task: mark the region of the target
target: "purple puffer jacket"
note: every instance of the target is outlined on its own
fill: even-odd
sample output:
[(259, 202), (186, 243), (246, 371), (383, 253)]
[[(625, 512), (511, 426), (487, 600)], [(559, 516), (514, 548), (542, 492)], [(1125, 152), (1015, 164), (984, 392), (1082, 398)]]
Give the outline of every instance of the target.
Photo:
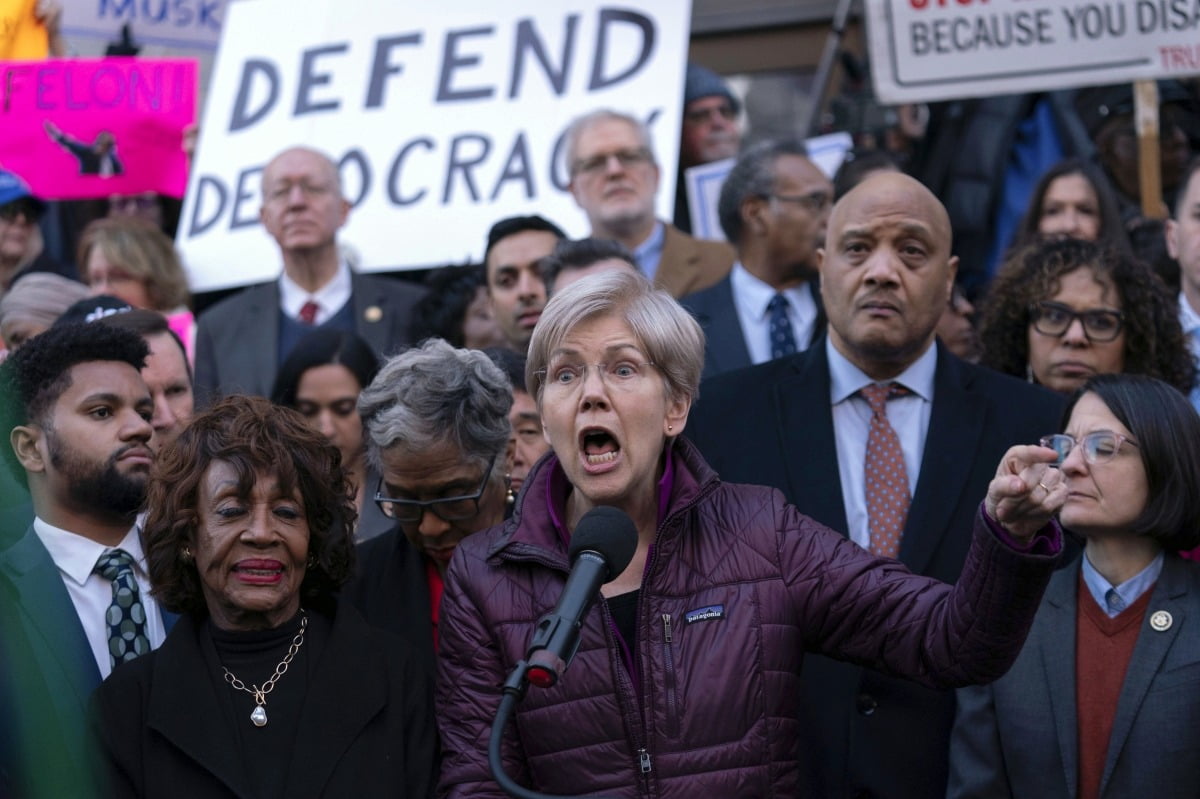
[[(1019, 554), (1001, 543), (979, 519), (960, 581), (955, 588), (908, 572), (900, 563), (876, 557), (798, 512), (774, 489), (721, 483), (693, 446), (680, 439), (673, 448), (675, 478), (667, 513), (649, 556), (640, 596), (635, 674), (630, 673), (606, 603), (599, 602), (584, 621), (578, 654), (555, 688), (530, 688), (506, 733), (504, 753), (508, 774), (521, 784), (546, 793), (675, 799), (804, 796), (797, 782), (798, 679), (804, 651), (811, 650), (906, 676), (939, 689), (991, 681), (1003, 675), (1018, 653), (1056, 559), (1052, 556)], [(439, 795), (461, 797), (503, 797), (487, 769), (487, 743), (502, 684), (528, 645), (535, 621), (555, 605), (569, 572), (565, 549), (547, 508), (547, 481), (557, 462), (551, 455), (531, 475), (519, 508), (506, 525), (469, 537), (460, 544), (448, 571), (441, 609), (437, 706), (444, 758)]]

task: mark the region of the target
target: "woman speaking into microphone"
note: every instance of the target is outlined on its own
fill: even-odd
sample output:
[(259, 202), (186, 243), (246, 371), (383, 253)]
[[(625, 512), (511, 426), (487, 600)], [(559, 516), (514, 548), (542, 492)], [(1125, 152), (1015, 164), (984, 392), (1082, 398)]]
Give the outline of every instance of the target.
[(537, 624), (563, 594), (575, 528), (593, 507), (612, 506), (630, 516), (638, 536), (629, 566), (600, 588), (602, 598), (583, 619), (578, 652), (566, 672), (548, 688), (530, 688), (505, 731), (502, 748), (504, 771), (520, 785), (546, 794), (668, 797), (799, 796), (797, 736), (801, 661), (806, 650), (869, 665), (943, 688), (990, 681), (1003, 674), (1017, 654), (1060, 549), (1062, 535), (1049, 520), (1065, 496), (1051, 449), (1023, 445), (1007, 452), (976, 522), (963, 576), (955, 587), (909, 573), (901, 563), (876, 556), (804, 516), (772, 489), (723, 483), (683, 435), (703, 364), (703, 333), (685, 310), (639, 275), (621, 270), (586, 278), (558, 293), (546, 307), (532, 337), (526, 376), (553, 451), (532, 470), (509, 522), (462, 540), (449, 566), (442, 603), (437, 701), (443, 751), (441, 796), (503, 797), (489, 770), (486, 744), (506, 677), (525, 656)]

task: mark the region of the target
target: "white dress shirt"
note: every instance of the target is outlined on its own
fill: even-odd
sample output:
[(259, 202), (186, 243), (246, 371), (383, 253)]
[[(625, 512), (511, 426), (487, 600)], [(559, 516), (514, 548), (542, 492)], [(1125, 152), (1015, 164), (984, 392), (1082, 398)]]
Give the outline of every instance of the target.
[(807, 282), (780, 292), (747, 271), (739, 261), (733, 265), (730, 276), (735, 307), (752, 364), (761, 364), (771, 359), (769, 304), (777, 293), (781, 293), (787, 300), (787, 315), (792, 327), (797, 351), (804, 351), (810, 342), (818, 313), (817, 306), (812, 294), (811, 282)]
[(300, 311), (306, 302), (312, 301), (319, 307), (313, 325), (320, 325), (326, 322), (350, 300), (352, 293), (351, 271), (347, 262), (343, 259), (339, 259), (337, 271), (331, 280), (311, 294), (301, 287), (284, 272), (279, 279), (281, 310), (289, 317), (299, 320)]
[[(51, 525), (39, 518), (34, 518), (33, 527), (58, 569), (83, 627), (102, 677), (106, 678), (112, 670), (105, 617), (112, 600), (111, 582), (92, 572), (100, 556), (110, 548), (85, 537)], [(129, 553), (135, 561), (134, 573), (147, 619), (147, 634), (152, 649), (160, 646), (166, 636), (159, 606), (152, 597), (137, 525), (135, 525), (117, 547)]]
[[(865, 548), (869, 547), (870, 536), (865, 494), (865, 454), (872, 412), (866, 399), (856, 393), (874, 381), (837, 351), (831, 340), (827, 338), (826, 345), (831, 381), (831, 399), (838, 465), (849, 536), (856, 543)], [(912, 393), (889, 400), (886, 405), (888, 421), (897, 434), (904, 457), (910, 495), (915, 494), (930, 418), (938, 349), (931, 344), (925, 352), (893, 381), (905, 387)]]

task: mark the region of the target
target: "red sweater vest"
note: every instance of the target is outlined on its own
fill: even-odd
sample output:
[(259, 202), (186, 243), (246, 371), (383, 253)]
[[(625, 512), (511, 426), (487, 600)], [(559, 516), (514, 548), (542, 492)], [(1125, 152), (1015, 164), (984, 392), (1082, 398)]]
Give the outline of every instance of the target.
[(1077, 590), (1076, 666), (1076, 689), (1078, 736), (1078, 799), (1098, 799), (1100, 786), (1119, 697), (1128, 665), (1153, 591), (1153, 585), (1136, 601), (1114, 618), (1109, 618), (1092, 596), (1080, 574)]

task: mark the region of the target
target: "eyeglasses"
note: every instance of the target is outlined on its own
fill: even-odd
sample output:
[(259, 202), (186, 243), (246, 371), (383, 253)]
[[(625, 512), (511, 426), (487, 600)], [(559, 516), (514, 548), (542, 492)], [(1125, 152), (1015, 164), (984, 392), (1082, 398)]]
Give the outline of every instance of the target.
[(1120, 434), (1109, 431), (1098, 431), (1089, 434), (1078, 440), (1067, 434), (1059, 434), (1047, 436), (1040, 439), (1041, 446), (1050, 448), (1058, 452), (1058, 460), (1055, 465), (1060, 467), (1076, 446), (1082, 443), (1084, 458), (1090, 464), (1102, 464), (1110, 462), (1116, 457), (1123, 443), (1127, 443), (1137, 448), (1136, 442)]
[(1031, 305), (1030, 311), (1034, 329), (1044, 335), (1058, 337), (1063, 336), (1077, 318), (1081, 321), (1086, 338), (1092, 342), (1104, 342), (1113, 341), (1119, 334), (1123, 326), (1124, 314), (1118, 311), (1103, 309), (1084, 311), (1076, 311), (1060, 303), (1045, 301)]
[(573, 167), (572, 174), (585, 173), (591, 175), (598, 174), (607, 169), (610, 159), (616, 158), (622, 168), (629, 169), (650, 162), (652, 157), (650, 151), (645, 148), (637, 148), (616, 151), (611, 153), (598, 154), (585, 159), (577, 160)]
[(294, 183), (286, 182), (277, 184), (266, 192), (266, 197), (269, 202), (284, 202), (291, 197), (293, 189), (299, 188), (305, 199), (310, 200), (330, 193), (333, 189), (332, 185), (312, 183), (306, 180), (302, 180)]
[(474, 494), (425, 501), (391, 498), (382, 494), (384, 486), (382, 477), (374, 499), (385, 516), (401, 522), (419, 522), (427, 509), (444, 521), (449, 522), (461, 521), (473, 518), (479, 514), (479, 502), (487, 486), (496, 459), (494, 455), (484, 472), (479, 488)]
[(813, 213), (820, 213), (832, 205), (832, 196), (826, 191), (815, 191), (804, 195), (792, 195), (772, 194), (768, 195), (770, 198), (784, 202), (793, 202), (803, 206)]
[(35, 223), (42, 217), (42, 207), (34, 201), (27, 198), (22, 198), (0, 206), (0, 220), (13, 223), (19, 214), (28, 222)]
[(611, 389), (626, 391), (634, 389), (644, 379), (649, 368), (656, 366), (651, 362), (639, 362), (623, 360), (610, 363), (587, 364), (581, 363), (563, 363), (557, 364), (546, 370), (540, 370), (535, 373), (545, 384), (546, 390), (561, 393), (570, 393), (585, 382), (590, 368), (595, 367), (603, 383)]

